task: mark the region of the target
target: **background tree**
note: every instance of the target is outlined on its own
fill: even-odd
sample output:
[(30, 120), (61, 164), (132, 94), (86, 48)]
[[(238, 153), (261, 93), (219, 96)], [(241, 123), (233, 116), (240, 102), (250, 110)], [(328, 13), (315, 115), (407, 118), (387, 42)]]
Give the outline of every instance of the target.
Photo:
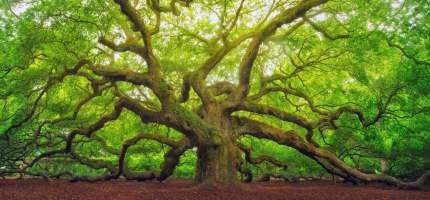
[[(291, 162), (293, 174), (322, 174), (323, 170), (353, 183), (370, 182), (383, 182), (404, 187), (420, 187), (428, 177), (430, 141), (428, 125), (429, 89), (429, 3), (425, 1), (335, 1), (322, 0), (284, 1), (219, 0), (207, 1), (174, 0), (170, 1), (149, 0), (145, 1), (124, 0), (104, 1), (6, 1), (2, 4), (0, 23), (1, 111), (0, 175), (28, 174), (47, 178), (69, 176), (74, 180), (98, 181), (124, 177), (131, 180), (164, 180), (173, 174), (176, 167), (180, 165), (176, 173), (186, 176), (195, 168), (195, 182), (206, 184), (235, 184), (241, 172), (251, 182), (254, 173), (279, 176)], [(417, 181), (406, 182), (389, 175), (413, 179), (423, 173)]]

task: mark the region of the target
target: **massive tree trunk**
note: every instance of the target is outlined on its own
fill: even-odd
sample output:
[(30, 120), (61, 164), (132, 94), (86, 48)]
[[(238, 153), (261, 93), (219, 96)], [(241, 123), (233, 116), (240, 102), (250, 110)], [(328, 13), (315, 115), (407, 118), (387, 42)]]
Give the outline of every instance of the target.
[(195, 179), (196, 183), (211, 184), (233, 184), (237, 183), (237, 163), (238, 159), (237, 148), (230, 143), (226, 144), (221, 144), (223, 145), (207, 148), (199, 148), (197, 154), (198, 158), (197, 163), (196, 175)]
[(195, 179), (196, 183), (211, 184), (233, 184), (237, 182), (237, 169), (240, 157), (239, 150), (235, 145), (235, 135), (232, 131), (231, 123), (230, 123), (226, 114), (220, 109), (218, 104), (214, 104), (200, 110), (200, 114), (205, 121), (215, 126), (218, 130), (211, 135), (211, 140), (214, 140), (216, 145), (208, 146), (198, 145), (197, 158), (196, 175)]

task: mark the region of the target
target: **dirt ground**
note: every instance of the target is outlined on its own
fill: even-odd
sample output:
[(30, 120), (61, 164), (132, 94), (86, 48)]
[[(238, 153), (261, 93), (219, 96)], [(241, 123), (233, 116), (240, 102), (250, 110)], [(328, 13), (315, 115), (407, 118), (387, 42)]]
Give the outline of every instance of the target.
[(72, 183), (61, 180), (52, 181), (34, 180), (0, 180), (0, 200), (111, 200), (143, 200), (158, 199), (162, 200), (166, 199), (183, 200), (212, 200), (216, 199), (229, 200), (239, 199), (240, 200), (255, 200), (259, 199), (268, 200), (329, 200), (338, 199), (357, 200), (361, 199), (366, 200), (378, 199), (383, 200), (421, 200), (430, 199), (430, 191), (403, 191), (392, 187), (382, 186), (354, 186), (326, 181), (321, 181), (290, 183), (277, 182), (257, 183), (248, 184), (237, 187), (229, 187), (214, 189), (200, 188), (191, 186), (191, 182), (186, 180), (171, 180), (163, 183), (151, 182), (115, 181), (92, 183), (82, 183), (84, 182)]

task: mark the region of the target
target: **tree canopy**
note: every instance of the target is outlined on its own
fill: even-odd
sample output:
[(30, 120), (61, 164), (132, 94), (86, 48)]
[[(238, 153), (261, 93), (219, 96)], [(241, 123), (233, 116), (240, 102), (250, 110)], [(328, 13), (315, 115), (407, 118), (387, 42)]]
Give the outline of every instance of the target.
[(352, 183), (381, 182), (406, 187), (420, 187), (430, 173), (430, 114), (430, 2), (426, 0), (342, 1), (334, 0), (117, 0), (41, 0), (3, 0), (0, 8), (0, 176), (28, 175), (49, 178), (67, 177), (77, 181), (98, 181), (124, 177), (130, 180), (164, 180), (170, 176), (194, 178), (197, 183), (236, 183), (242, 173), (249, 182), (255, 177), (316, 176), (336, 175)]

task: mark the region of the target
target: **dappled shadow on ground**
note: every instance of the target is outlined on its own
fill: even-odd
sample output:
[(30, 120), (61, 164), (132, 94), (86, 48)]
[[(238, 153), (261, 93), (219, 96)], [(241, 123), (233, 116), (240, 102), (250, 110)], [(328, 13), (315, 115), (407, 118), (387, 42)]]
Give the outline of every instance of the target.
[(61, 180), (50, 181), (36, 180), (0, 180), (0, 200), (96, 200), (100, 199), (105, 200), (135, 200), (164, 199), (187, 200), (199, 199), (206, 200), (220, 199), (225, 200), (236, 199), (247, 200), (262, 199), (266, 200), (273, 199), (283, 199), (306, 200), (310, 199), (319, 200), (345, 199), (352, 200), (364, 199), (368, 200), (372, 199), (407, 200), (417, 199), (421, 200), (430, 199), (430, 191), (403, 191), (392, 187), (371, 185), (363, 186), (355, 186), (325, 181), (316, 181), (292, 183), (277, 182), (255, 183), (232, 187), (227, 187), (212, 189), (197, 187), (192, 187), (191, 182), (186, 180), (170, 180), (163, 183), (151, 182), (115, 181), (92, 183), (82, 183), (84, 182), (72, 183)]

